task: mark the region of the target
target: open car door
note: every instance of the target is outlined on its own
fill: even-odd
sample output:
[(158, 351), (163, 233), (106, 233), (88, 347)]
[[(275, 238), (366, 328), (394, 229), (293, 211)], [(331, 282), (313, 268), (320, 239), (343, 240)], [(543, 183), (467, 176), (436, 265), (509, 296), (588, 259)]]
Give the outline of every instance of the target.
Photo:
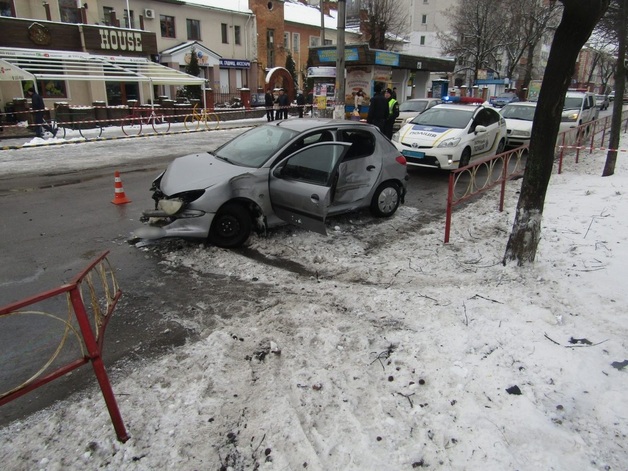
[(326, 235), (325, 221), (330, 203), (331, 197), (331, 189), (338, 167), (351, 144), (342, 142), (324, 142), (311, 145), (299, 150), (287, 157), (275, 166), (270, 173), (269, 189), (271, 202), (273, 210), (278, 217), (286, 222), (321, 234)]

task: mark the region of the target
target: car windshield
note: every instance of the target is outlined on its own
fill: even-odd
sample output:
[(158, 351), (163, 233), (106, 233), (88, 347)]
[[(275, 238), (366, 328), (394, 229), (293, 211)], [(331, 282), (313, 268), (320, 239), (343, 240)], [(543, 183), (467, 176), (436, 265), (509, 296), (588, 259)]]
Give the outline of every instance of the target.
[(528, 121), (533, 121), (536, 107), (532, 106), (523, 106), (507, 105), (502, 109), (501, 113), (504, 118), (512, 119), (516, 119)]
[(279, 149), (285, 145), (288, 141), (298, 134), (299, 132), (274, 125), (265, 125), (256, 127), (240, 135), (217, 149), (213, 154), (216, 157), (234, 164), (248, 167), (259, 168)]
[(583, 101), (583, 98), (579, 97), (566, 97), (565, 100), (564, 104), (564, 108), (565, 110), (572, 109), (580, 109), (581, 106)]
[(399, 110), (401, 112), (421, 112), (425, 110), (427, 106), (428, 102), (426, 101), (406, 101), (400, 105)]
[(513, 97), (513, 94), (509, 93), (505, 93), (497, 96), (498, 99), (509, 99)]
[(434, 107), (419, 115), (410, 121), (412, 124), (416, 124), (429, 126), (433, 126), (462, 129), (466, 127), (472, 119), (474, 114), (475, 108), (468, 110), (453, 109)]

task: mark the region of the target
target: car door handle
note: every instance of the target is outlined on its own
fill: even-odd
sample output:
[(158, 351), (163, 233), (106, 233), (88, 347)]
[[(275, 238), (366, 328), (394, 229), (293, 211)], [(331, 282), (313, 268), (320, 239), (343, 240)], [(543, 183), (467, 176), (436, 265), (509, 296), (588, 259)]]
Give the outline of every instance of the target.
[(313, 201), (318, 203), (320, 200), (320, 199), (319, 195), (315, 194), (313, 194), (312, 193), (311, 198)]
[(371, 171), (375, 169), (377, 167), (373, 165), (368, 165), (370, 166), (367, 166), (366, 170), (369, 171)]

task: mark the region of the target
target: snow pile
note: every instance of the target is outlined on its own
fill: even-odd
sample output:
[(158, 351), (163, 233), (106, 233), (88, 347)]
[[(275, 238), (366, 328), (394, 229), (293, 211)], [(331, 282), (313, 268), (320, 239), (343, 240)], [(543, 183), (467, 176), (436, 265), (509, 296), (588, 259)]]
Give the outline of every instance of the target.
[(268, 238), (254, 237), (248, 247), (237, 252), (178, 241), (142, 248), (168, 266), (190, 268), (190, 288), (203, 293), (205, 276), (221, 275), (226, 283), (252, 283), (267, 294), (258, 298), (243, 297), (239, 303), (198, 302), (198, 315), (212, 317), (214, 328), (200, 333), (201, 339), (155, 361), (126, 365), (112, 371), (112, 381), (131, 440), (118, 443), (98, 389), (0, 430), (3, 444), (0, 457), (6, 469), (60, 469), (354, 470), (451, 469), (524, 470), (621, 470), (628, 464), (628, 407), (624, 396), (628, 386), (628, 303), (626, 287), (628, 166), (621, 155), (615, 177), (600, 178), (604, 155), (599, 153), (567, 166), (564, 174), (552, 177), (543, 223), (543, 235), (535, 265), (521, 268), (501, 264), (517, 198), (516, 184), (509, 185), (507, 212), (497, 213), (496, 191), (454, 215), (451, 243), (443, 246), (443, 220), (424, 225), (420, 211), (403, 206), (393, 219), (376, 221), (364, 214), (333, 218), (327, 238), (287, 226), (272, 232)]

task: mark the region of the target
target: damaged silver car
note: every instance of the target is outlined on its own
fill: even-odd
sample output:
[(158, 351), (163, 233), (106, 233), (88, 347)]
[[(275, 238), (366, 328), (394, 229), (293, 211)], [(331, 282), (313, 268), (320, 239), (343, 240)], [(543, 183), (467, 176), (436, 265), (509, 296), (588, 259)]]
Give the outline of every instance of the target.
[(206, 239), (216, 246), (230, 248), (243, 245), (253, 230), (263, 234), (267, 228), (288, 223), (326, 235), (325, 220), (330, 216), (367, 208), (377, 217), (391, 217), (405, 198), (407, 177), (406, 159), (375, 127), (364, 123), (323, 119), (294, 119), (275, 122), (253, 128), (211, 152), (188, 155), (176, 159), (155, 180), (152, 187), (155, 209), (143, 212), (142, 220), (146, 225), (134, 233), (135, 238), (150, 239), (177, 237)]

